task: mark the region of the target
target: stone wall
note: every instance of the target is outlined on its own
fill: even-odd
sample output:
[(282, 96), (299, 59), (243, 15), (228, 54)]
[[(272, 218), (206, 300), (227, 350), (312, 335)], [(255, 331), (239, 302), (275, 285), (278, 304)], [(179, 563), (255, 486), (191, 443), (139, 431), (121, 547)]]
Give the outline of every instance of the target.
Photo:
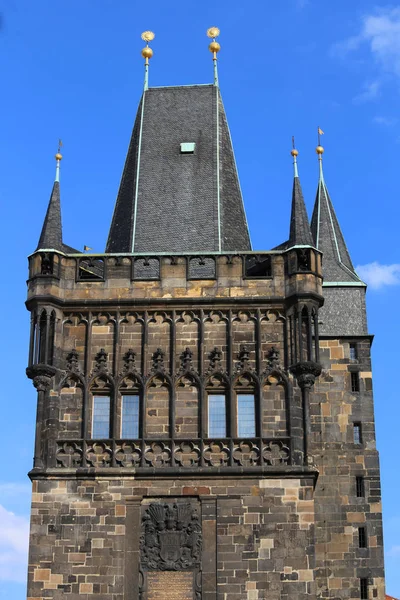
[[(315, 492), (316, 578), (319, 598), (359, 598), (359, 578), (367, 578), (369, 585), (369, 598), (384, 599), (383, 547), (379, 461), (375, 440), (370, 353), (370, 338), (320, 339), (321, 360), (323, 371), (316, 383), (311, 398), (312, 442), (312, 453), (319, 475)], [(359, 374), (359, 392), (351, 392), (351, 371)], [(359, 548), (359, 527), (365, 527), (366, 548)], [(357, 477), (363, 477), (365, 495), (357, 497)], [(354, 424), (361, 424), (361, 443), (354, 443)], [(350, 359), (350, 343), (356, 344), (357, 360)]]
[[(137, 584), (140, 566), (139, 543), (142, 514), (141, 506), (151, 501), (162, 502), (183, 497), (199, 501), (203, 542), (201, 580), (204, 599), (254, 600), (263, 599), (279, 600), (283, 598), (301, 600), (315, 596), (314, 567), (314, 518), (313, 479), (266, 479), (184, 480), (171, 482), (166, 480), (141, 481), (117, 478), (108, 480), (91, 479), (34, 481), (33, 487), (28, 599), (37, 600), (46, 598), (80, 600), (94, 596), (98, 600), (135, 600), (139, 597)], [(132, 587), (132, 573), (137, 575)]]

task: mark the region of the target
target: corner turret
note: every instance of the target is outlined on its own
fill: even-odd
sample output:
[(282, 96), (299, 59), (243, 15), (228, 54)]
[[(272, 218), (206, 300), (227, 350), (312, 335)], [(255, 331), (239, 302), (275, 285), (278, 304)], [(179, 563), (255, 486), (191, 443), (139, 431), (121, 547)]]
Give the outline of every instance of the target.
[(62, 157), (59, 146), (56, 156), (56, 174), (47, 210), (42, 229), (37, 248), (36, 250), (63, 250), (61, 213), (60, 196), (60, 185), (59, 181), (60, 169), (60, 164)]
[(315, 243), (315, 247), (323, 253), (322, 266), (322, 271), (324, 279), (323, 286), (325, 301), (322, 313), (321, 334), (346, 336), (367, 335), (365, 300), (366, 285), (360, 279), (356, 273), (328, 191), (323, 172), (322, 159), (324, 149), (319, 143), (316, 149), (319, 162), (319, 178), (315, 203), (311, 223), (311, 230)]

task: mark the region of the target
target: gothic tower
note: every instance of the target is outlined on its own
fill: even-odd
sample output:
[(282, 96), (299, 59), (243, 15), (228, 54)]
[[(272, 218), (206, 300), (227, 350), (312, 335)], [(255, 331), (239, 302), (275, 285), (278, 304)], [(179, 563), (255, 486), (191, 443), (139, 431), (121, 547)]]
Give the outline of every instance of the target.
[(29, 259), (28, 309), (32, 315), (28, 373), (38, 393), (34, 465), (30, 475), (33, 484), (28, 593), (30, 600), (97, 598), (101, 600), (280, 600), (384, 598), (379, 465), (375, 442), (370, 359), (371, 338), (366, 328), (365, 287), (355, 272), (322, 174), (322, 147), (317, 148), (321, 166), (315, 207), (310, 227), (298, 175), (297, 150), (293, 149), (294, 173), (289, 241), (270, 251), (252, 251), (226, 115), (218, 83), (216, 28), (211, 28), (214, 84), (178, 87), (148, 87), (151, 32), (143, 33), (146, 75), (104, 254), (84, 254), (64, 244), (62, 235), (59, 176), (61, 156), (58, 152), (56, 177), (38, 246)]

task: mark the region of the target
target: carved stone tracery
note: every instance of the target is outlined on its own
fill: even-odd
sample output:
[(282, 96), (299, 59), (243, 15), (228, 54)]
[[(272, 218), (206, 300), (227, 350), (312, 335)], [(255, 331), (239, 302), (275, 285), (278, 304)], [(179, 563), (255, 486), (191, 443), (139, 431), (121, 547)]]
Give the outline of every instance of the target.
[(184, 372), (182, 373), (193, 371), (193, 353), (189, 347), (186, 347), (185, 349), (180, 356), (181, 364), (180, 372)]
[(223, 371), (222, 360), (222, 352), (219, 348), (215, 347), (209, 354), (209, 366), (208, 371), (209, 373), (216, 372), (221, 372)]
[(153, 353), (152, 358), (152, 367), (151, 371), (154, 373), (161, 373), (165, 372), (165, 367), (164, 363), (165, 353), (162, 349), (158, 348), (157, 348), (155, 352)]
[(74, 349), (73, 348), (68, 354), (66, 358), (67, 366), (67, 371), (70, 372), (77, 373), (80, 371), (78, 359), (78, 352)]

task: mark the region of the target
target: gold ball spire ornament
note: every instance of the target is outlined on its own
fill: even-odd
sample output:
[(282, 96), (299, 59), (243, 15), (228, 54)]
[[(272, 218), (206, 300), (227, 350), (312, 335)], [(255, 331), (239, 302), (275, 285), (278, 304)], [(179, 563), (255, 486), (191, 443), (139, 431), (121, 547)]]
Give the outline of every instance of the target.
[(148, 59), (150, 59), (153, 55), (153, 50), (148, 46), (147, 46), (143, 48), (141, 52), (143, 58)]
[(220, 31), (218, 27), (210, 27), (207, 31), (207, 36), (210, 38), (214, 39), (220, 35)]
[(61, 148), (63, 144), (61, 139), (59, 139), (57, 152), (55, 156), (56, 161), (61, 161), (62, 159)]
[(293, 148), (291, 151), (291, 155), (294, 157), (297, 157), (299, 153), (297, 149)]
[(214, 54), (214, 60), (216, 60), (216, 54), (220, 51), (221, 47), (219, 43), (215, 39), (220, 35), (220, 31), (218, 27), (210, 27), (207, 31), (207, 36), (213, 40), (209, 45), (209, 48), (210, 52)]
[(143, 40), (147, 42), (148, 42), (152, 41), (155, 37), (155, 36), (154, 32), (150, 31), (146, 31), (141, 34), (142, 41)]
[(210, 52), (214, 53), (218, 53), (220, 51), (220, 47), (221, 48), (219, 43), (215, 41), (214, 41), (209, 44), (209, 48)]
[(324, 152), (324, 148), (320, 145), (319, 144), (316, 148), (316, 152), (318, 155), (322, 155)]
[(141, 38), (147, 43), (146, 47), (143, 48), (141, 52), (142, 57), (146, 60), (146, 64), (148, 64), (148, 60), (153, 57), (153, 51), (149, 46), (149, 42), (150, 42), (155, 38), (155, 34), (151, 31), (146, 31), (141, 34)]

